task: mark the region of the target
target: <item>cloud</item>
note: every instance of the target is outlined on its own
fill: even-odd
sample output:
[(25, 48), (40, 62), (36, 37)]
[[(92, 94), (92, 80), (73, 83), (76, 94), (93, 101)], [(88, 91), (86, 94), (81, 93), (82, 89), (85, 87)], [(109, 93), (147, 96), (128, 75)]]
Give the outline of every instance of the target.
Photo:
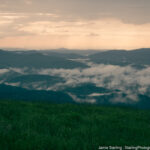
[(76, 96), (72, 94), (68, 93), (69, 95), (70, 96), (71, 96), (74, 101), (78, 103), (88, 103), (92, 104), (96, 103), (96, 100), (91, 98), (84, 99), (80, 98), (79, 98)]
[[(126, 24), (118, 20), (112, 18), (99, 20), (87, 20), (65, 21), (58, 21), (59, 17), (54, 14), (46, 14), (47, 17), (55, 18), (54, 20), (44, 21), (37, 21), (31, 22), (30, 18), (26, 17), (28, 21), (20, 24), (19, 21), (21, 18), (18, 21), (18, 25), (11, 23), (2, 27), (3, 33), (1, 36), (5, 36), (0, 39), (0, 47), (12, 47), (27, 48), (46, 49), (50, 48), (53, 49), (60, 48), (64, 47), (70, 49), (134, 49), (144, 47), (142, 48), (150, 47), (150, 34), (149, 32), (150, 24), (140, 24), (142, 25)], [(43, 14), (35, 14), (35, 16), (43, 16)]]
[(109, 65), (93, 65), (95, 66), (89, 68), (80, 70), (78, 69), (47, 69), (41, 70), (37, 73), (43, 74), (56, 76), (60, 76), (66, 80), (65, 84), (59, 85), (59, 87), (63, 87), (67, 86), (68, 87), (72, 87), (85, 83), (92, 83), (96, 84), (96, 86), (100, 87), (104, 87), (108, 89), (114, 90), (118, 89), (124, 93), (127, 93), (128, 95), (127, 97), (136, 101), (138, 100), (137, 95), (140, 94), (144, 94), (149, 92), (150, 88), (150, 67), (146, 68), (142, 70), (138, 70), (130, 66), (124, 67)]
[(71, 0), (46, 0), (42, 1), (38, 0), (1, 0), (0, 9), (0, 47), (19, 48), (38, 49), (51, 48), (60, 48), (64, 47), (70, 49), (132, 49), (144, 47), (150, 47), (150, 35), (149, 31), (150, 25), (150, 20), (149, 16), (150, 12), (149, 5), (150, 7), (150, 0), (125, 0), (127, 1), (119, 0), (108, 0), (110, 1), (102, 0), (75, 0), (77, 1)]
[(9, 72), (9, 69), (0, 69), (0, 75), (5, 73)]
[[(108, 18), (110, 19), (93, 20), (91, 21), (77, 20), (73, 22), (59, 21), (43, 21), (33, 22), (20, 28), (21, 31), (25, 31), (30, 33), (34, 33), (38, 35), (62, 35), (67, 35), (74, 36), (72, 35), (81, 36), (85, 36), (88, 34), (96, 35), (100, 34), (104, 38), (111, 38), (112, 35), (114, 38), (119, 37), (129, 37), (136, 38), (137, 36), (141, 36), (145, 35), (146, 36), (150, 36), (150, 34), (147, 32), (150, 26), (150, 24), (138, 25), (129, 24), (125, 24), (119, 20)], [(65, 32), (68, 31), (67, 33)]]
[(17, 21), (20, 21), (22, 19), (28, 17), (24, 14), (12, 13), (2, 12), (4, 13), (0, 13), (0, 31), (1, 35), (0, 33), (0, 38), (4, 38), (8, 36), (14, 36), (25, 35), (25, 33), (23, 32), (19, 32), (18, 28), (19, 28), (21, 24)]
[[(80, 19), (78, 18), (87, 19), (101, 19), (107, 17), (114, 17), (123, 20), (124, 22), (137, 23), (141, 24), (142, 23), (149, 23), (150, 21), (148, 14), (150, 13), (149, 6), (150, 8), (150, 1), (148, 0), (125, 0), (127, 1), (121, 0), (108, 0), (110, 1), (102, 0), (75, 0), (77, 1), (71, 0), (42, 0), (44, 1), (38, 0), (14, 0), (16, 1), (8, 0), (1, 0), (1, 11), (21, 12), (25, 12), (35, 13), (39, 12), (44, 13), (56, 13), (63, 16), (63, 18), (74, 19)], [(32, 7), (28, 6), (32, 5)]]
[[(30, 89), (31, 88), (39, 90), (52, 90), (56, 91), (58, 90), (62, 90), (66, 88), (70, 88), (78, 86), (86, 83), (90, 83), (94, 84), (98, 87), (102, 87), (110, 90), (113, 91), (120, 90), (117, 92), (117, 96), (113, 99), (111, 99), (111, 103), (115, 103), (120, 102), (124, 103), (131, 102), (131, 101), (136, 102), (139, 100), (138, 97), (139, 94), (150, 96), (150, 67), (145, 68), (140, 70), (130, 67), (132, 66), (127, 66), (123, 67), (111, 65), (102, 65), (104, 64), (98, 65), (90, 63), (90, 67), (85, 69), (40, 69), (22, 68), (17, 68), (1, 69), (0, 72), (0, 81), (2, 82), (6, 82), (7, 84), (14, 85), (22, 86), (22, 87)], [(5, 81), (5, 79), (15, 76), (17, 75), (15, 74), (11, 74), (11, 72), (13, 72), (21, 75), (36, 74), (43, 75), (47, 75), (64, 78), (64, 82), (58, 82), (54, 84), (50, 84), (43, 81), (39, 81), (30, 83), (24, 83), (18, 82), (18, 81), (13, 83)], [(77, 101), (84, 102), (89, 102), (94, 103), (94, 99), (90, 95), (85, 98), (85, 100), (76, 97), (76, 95), (72, 94), (71, 97)], [(95, 93), (97, 95), (107, 94), (105, 93)], [(121, 94), (123, 93), (127, 94), (124, 98)], [(109, 91), (108, 95), (112, 93), (110, 92)]]
[(25, 4), (30, 5), (33, 3), (32, 0), (24, 0)]

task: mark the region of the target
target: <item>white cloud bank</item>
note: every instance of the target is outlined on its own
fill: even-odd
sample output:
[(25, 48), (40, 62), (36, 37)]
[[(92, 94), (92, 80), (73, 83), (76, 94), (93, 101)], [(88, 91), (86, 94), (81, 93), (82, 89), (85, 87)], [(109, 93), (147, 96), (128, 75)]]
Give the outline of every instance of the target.
[(128, 98), (130, 98), (136, 101), (138, 100), (137, 96), (138, 94), (142, 94), (149, 93), (150, 91), (150, 67), (140, 70), (135, 69), (130, 66), (124, 67), (109, 65), (94, 65), (90, 68), (84, 69), (83, 70), (75, 69), (44, 69), (37, 72), (40, 74), (58, 76), (59, 76), (65, 79), (67, 81), (63, 84), (59, 84), (55, 86), (56, 90), (58, 87), (58, 89), (66, 86), (71, 87), (72, 87), (85, 83), (92, 83), (96, 84), (96, 86), (100, 87), (104, 87), (113, 90), (119, 89), (121, 92), (126, 93), (128, 94)]
[[(127, 94), (127, 98), (131, 99), (134, 101), (138, 101), (138, 94), (145, 94), (149, 96), (150, 96), (150, 67), (140, 70), (133, 68), (130, 66), (123, 67), (111, 65), (98, 65), (92, 64), (90, 68), (82, 69), (39, 69), (41, 70), (34, 69), (30, 70), (29, 68), (20, 69), (18, 68), (2, 69), (0, 70), (0, 74), (4, 77), (5, 73), (9, 73), (9, 71), (13, 71), (22, 74), (35, 74), (46, 75), (62, 77), (65, 81), (66, 82), (61, 82), (54, 84), (56, 85), (51, 85), (47, 86), (44, 82), (30, 83), (26, 84), (26, 83), (19, 85), (23, 85), (26, 87), (30, 87), (30, 86), (36, 89), (53, 90), (60, 90), (64, 88), (75, 87), (82, 84), (87, 83), (93, 83), (98, 87), (103, 87), (112, 90), (116, 90), (116, 89), (120, 90), (121, 93), (125, 93)], [(118, 97), (119, 98), (112, 101), (115, 102), (122, 100), (124, 103), (125, 101), (126, 100)], [(89, 101), (89, 99), (86, 100)]]

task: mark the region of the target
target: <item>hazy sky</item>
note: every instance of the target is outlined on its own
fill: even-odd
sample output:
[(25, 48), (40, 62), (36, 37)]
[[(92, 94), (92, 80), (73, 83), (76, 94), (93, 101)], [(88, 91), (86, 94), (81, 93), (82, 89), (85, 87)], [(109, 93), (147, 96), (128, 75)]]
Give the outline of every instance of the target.
[(144, 47), (150, 47), (150, 0), (0, 0), (0, 47), (23, 48), (27, 48), (46, 49), (50, 48), (89, 49), (132, 49)]

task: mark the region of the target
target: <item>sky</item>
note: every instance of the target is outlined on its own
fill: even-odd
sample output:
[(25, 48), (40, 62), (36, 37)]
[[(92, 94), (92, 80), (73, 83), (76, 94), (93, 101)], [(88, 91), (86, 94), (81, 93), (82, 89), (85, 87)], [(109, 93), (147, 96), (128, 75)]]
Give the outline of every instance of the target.
[(75, 49), (126, 49), (128, 50), (140, 48), (146, 48), (150, 47), (150, 0), (0, 0), (0, 47), (5, 48), (14, 48), (37, 49), (56, 49), (60, 48)]

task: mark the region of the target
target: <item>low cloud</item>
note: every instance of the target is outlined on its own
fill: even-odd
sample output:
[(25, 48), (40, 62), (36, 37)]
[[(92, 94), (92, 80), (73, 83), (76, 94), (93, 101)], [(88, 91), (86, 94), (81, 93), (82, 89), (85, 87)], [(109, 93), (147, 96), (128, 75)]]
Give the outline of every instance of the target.
[(0, 74), (5, 74), (5, 73), (9, 72), (9, 69), (0, 69)]
[(48, 75), (59, 76), (65, 79), (66, 81), (65, 83), (58, 87), (66, 87), (64, 86), (70, 87), (74, 87), (84, 83), (93, 83), (98, 87), (104, 87), (108, 89), (115, 90), (117, 89), (124, 93), (128, 93), (128, 98), (132, 99), (136, 101), (138, 100), (137, 97), (138, 94), (144, 94), (149, 92), (150, 90), (150, 67), (140, 70), (135, 69), (130, 66), (124, 67), (109, 65), (93, 65), (92, 67), (85, 69), (79, 70), (81, 69), (44, 69), (39, 71), (38, 73)]
[(70, 97), (71, 96), (74, 101), (78, 103), (88, 103), (92, 104), (96, 103), (96, 101), (93, 97), (93, 99), (89, 98), (83, 99), (77, 97), (77, 96), (70, 93), (68, 93)]
[[(31, 87), (38, 90), (44, 89), (42, 90), (62, 90), (66, 88), (75, 87), (81, 85), (85, 83), (90, 83), (94, 84), (98, 87), (102, 87), (113, 91), (118, 90), (120, 91), (120, 95), (118, 92), (118, 97), (112, 100), (113, 103), (118, 102), (126, 102), (127, 99), (133, 100), (134, 102), (138, 101), (138, 95), (140, 94), (150, 96), (150, 67), (138, 70), (130, 66), (123, 67), (111, 65), (102, 65), (104, 64), (98, 65), (90, 63), (88, 64), (92, 65), (88, 68), (84, 69), (39, 69), (41, 70), (35, 69), (25, 68), (21, 69), (19, 68), (1, 69), (0, 72), (0, 76), (1, 78), (3, 74), (3, 77), (2, 79), (8, 77), (4, 74), (7, 74), (13, 71), (21, 75), (35, 74), (42, 75), (47, 75), (51, 76), (60, 77), (64, 79), (64, 82), (60, 82), (60, 81), (52, 85), (48, 84), (44, 82), (24, 83), (18, 83), (17, 81), (17, 85), (27, 88)], [(121, 95), (121, 93), (124, 93), (128, 95), (124, 98)], [(86, 100), (92, 99), (90, 95)], [(71, 96), (75, 99), (77, 98), (73, 95)], [(76, 99), (80, 101), (84, 101), (80, 99)], [(11, 83), (11, 84), (15, 85), (15, 83)], [(100, 94), (104, 94), (106, 93), (98, 93)], [(106, 94), (111, 94), (112, 93), (108, 93)], [(94, 102), (93, 99), (92, 102)]]

